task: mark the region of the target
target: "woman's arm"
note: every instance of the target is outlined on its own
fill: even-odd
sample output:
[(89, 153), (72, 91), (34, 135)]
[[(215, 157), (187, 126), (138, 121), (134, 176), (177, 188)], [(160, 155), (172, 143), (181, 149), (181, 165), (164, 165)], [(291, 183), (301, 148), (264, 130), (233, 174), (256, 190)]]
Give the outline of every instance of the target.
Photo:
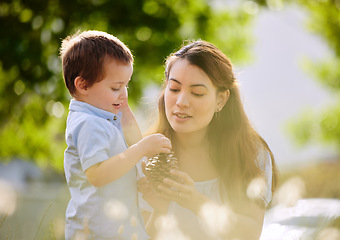
[(229, 239), (250, 240), (257, 240), (260, 238), (262, 230), (265, 208), (261, 207), (254, 202), (249, 200), (242, 202), (242, 211), (232, 211), (231, 214), (232, 223), (229, 229), (221, 235), (225, 239)]
[(197, 191), (194, 185), (194, 182), (189, 175), (181, 171), (173, 170), (172, 172), (177, 178), (183, 180), (179, 182), (169, 179), (164, 179), (164, 184), (159, 186), (159, 190), (163, 193), (164, 197), (170, 201), (175, 201), (184, 208), (186, 208), (194, 212), (208, 229), (216, 239), (242, 239), (246, 240), (259, 239), (261, 234), (265, 208), (258, 206), (255, 202), (245, 199), (238, 203), (241, 207), (237, 209), (233, 209), (226, 205), (219, 204)]
[[(161, 218), (167, 214), (170, 201), (166, 199), (164, 199), (162, 195), (152, 186), (147, 177), (143, 177), (138, 180), (138, 191), (142, 193), (144, 198), (139, 201), (140, 206), (144, 206), (141, 211), (142, 215), (145, 225), (146, 230), (151, 239), (156, 239), (159, 229), (158, 225)], [(145, 174), (145, 162), (142, 162), (142, 169)], [(147, 202), (150, 205), (151, 209), (145, 205)]]

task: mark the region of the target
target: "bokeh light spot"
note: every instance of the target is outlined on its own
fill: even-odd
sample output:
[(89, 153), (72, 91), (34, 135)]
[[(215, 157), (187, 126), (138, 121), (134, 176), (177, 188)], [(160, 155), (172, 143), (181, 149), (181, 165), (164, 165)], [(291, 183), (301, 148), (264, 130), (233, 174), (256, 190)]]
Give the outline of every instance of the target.
[(32, 21), (32, 28), (35, 30), (39, 28), (43, 25), (44, 20), (42, 16), (39, 15), (39, 16), (34, 17)]
[(30, 21), (32, 17), (33, 14), (31, 10), (29, 9), (24, 9), (20, 14), (20, 21), (24, 23)]
[(129, 212), (125, 204), (120, 201), (116, 200), (113, 200), (106, 203), (105, 207), (105, 211), (108, 216), (113, 219), (123, 219), (127, 217)]
[(213, 203), (206, 203), (201, 207), (199, 215), (204, 222), (207, 227), (208, 231), (207, 233), (212, 235), (212, 237), (216, 237), (228, 231), (230, 226), (232, 225), (231, 222), (233, 218), (233, 212), (227, 207), (223, 205), (223, 206)]
[(44, 44), (48, 43), (51, 39), (52, 36), (50, 31), (48, 30), (43, 30), (41, 33), (40, 40), (42, 44)]
[(154, 1), (148, 1), (144, 3), (143, 7), (143, 11), (148, 14), (150, 15), (154, 15), (159, 9), (158, 3)]
[(248, 186), (247, 191), (247, 195), (249, 199), (256, 200), (263, 199), (266, 192), (267, 187), (265, 179), (262, 177), (257, 177), (252, 180)]
[(57, 33), (61, 32), (64, 28), (65, 25), (63, 20), (61, 18), (57, 18), (55, 19), (54, 19), (52, 23), (51, 28), (53, 32)]
[(137, 39), (141, 41), (146, 41), (151, 37), (152, 33), (151, 29), (147, 27), (142, 27), (137, 30), (136, 35)]
[(55, 102), (52, 106), (52, 114), (57, 117), (59, 118), (62, 117), (65, 111), (65, 109), (62, 103), (60, 102)]
[(304, 195), (306, 190), (305, 188), (305, 184), (302, 178), (300, 177), (293, 177), (289, 179), (280, 187), (275, 195), (274, 200), (275, 203), (278, 204), (288, 207), (290, 207), (295, 206), (299, 199), (301, 199)]
[(138, 240), (138, 235), (135, 233), (133, 233), (131, 237), (131, 240)]
[(24, 91), (25, 89), (25, 85), (22, 80), (18, 80), (18, 82), (17, 80), (14, 86), (14, 91), (17, 95), (21, 95)]
[(174, 240), (172, 239), (181, 240), (189, 240), (189, 238), (182, 233), (178, 226), (178, 222), (175, 216), (171, 215), (167, 215), (165, 216), (160, 216), (155, 223), (155, 227), (160, 230), (159, 231), (156, 237), (156, 240)]
[(253, 1), (247, 1), (245, 2), (244, 2), (242, 6), (244, 11), (249, 14), (254, 15), (258, 13), (259, 12), (259, 8), (257, 3)]
[(5, 181), (0, 179), (0, 215), (11, 215), (15, 212), (16, 208), (17, 200), (17, 195), (12, 185)]

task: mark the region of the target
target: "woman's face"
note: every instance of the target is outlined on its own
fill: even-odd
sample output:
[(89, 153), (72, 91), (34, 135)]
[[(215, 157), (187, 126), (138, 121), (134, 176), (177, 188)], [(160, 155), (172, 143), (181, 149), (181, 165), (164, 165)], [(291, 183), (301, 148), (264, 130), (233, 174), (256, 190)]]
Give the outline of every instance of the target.
[(179, 59), (171, 67), (164, 96), (166, 116), (171, 126), (176, 133), (191, 133), (199, 131), (206, 130), (213, 117), (216, 110), (221, 108), (223, 104), (221, 106), (221, 100), (216, 88), (206, 73), (198, 67), (190, 64), (186, 59)]

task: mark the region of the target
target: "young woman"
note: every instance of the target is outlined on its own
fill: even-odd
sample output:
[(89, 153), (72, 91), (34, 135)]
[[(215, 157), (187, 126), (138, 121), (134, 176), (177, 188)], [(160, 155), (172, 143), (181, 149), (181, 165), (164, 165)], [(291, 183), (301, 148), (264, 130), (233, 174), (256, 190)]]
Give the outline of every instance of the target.
[[(276, 175), (277, 171), (272, 153), (264, 140), (252, 127), (246, 115), (241, 101), (237, 82), (230, 61), (223, 52), (213, 45), (204, 41), (196, 41), (190, 43), (168, 57), (166, 63), (164, 88), (159, 99), (159, 120), (154, 131), (163, 134), (171, 140), (174, 152), (179, 162), (179, 170), (171, 171), (177, 180), (167, 178), (155, 189), (150, 187), (146, 178), (140, 180), (140, 189), (143, 194), (141, 204), (144, 214), (148, 232), (152, 239), (246, 239), (260, 239), (265, 209), (271, 201), (276, 184)], [(176, 235), (171, 238), (169, 234)]]

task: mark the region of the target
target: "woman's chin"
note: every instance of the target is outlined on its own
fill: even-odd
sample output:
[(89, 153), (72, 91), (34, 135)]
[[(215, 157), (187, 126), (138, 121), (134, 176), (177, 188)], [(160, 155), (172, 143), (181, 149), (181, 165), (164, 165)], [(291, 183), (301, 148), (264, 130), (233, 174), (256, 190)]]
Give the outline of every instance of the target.
[(187, 126), (182, 125), (178, 124), (170, 124), (174, 132), (179, 133), (189, 133), (193, 130), (191, 129)]

